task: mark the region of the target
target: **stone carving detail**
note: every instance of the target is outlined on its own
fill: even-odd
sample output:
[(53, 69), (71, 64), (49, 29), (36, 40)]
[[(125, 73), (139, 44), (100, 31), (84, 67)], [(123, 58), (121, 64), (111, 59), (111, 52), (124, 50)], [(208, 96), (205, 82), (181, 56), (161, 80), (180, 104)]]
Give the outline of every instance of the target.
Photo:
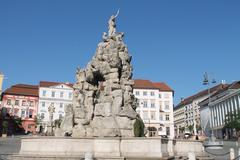
[(125, 34), (116, 32), (115, 18), (119, 15), (112, 15), (108, 23), (109, 27), (108, 36), (106, 32), (103, 33), (103, 41), (98, 44), (95, 55), (87, 65), (85, 69), (78, 68), (76, 72), (76, 77), (77, 81), (74, 85), (73, 111), (74, 115), (74, 125), (72, 131), (72, 137), (78, 137), (130, 137), (134, 137), (133, 129), (134, 123), (137, 117), (135, 98), (133, 94), (133, 88), (134, 82), (132, 79), (132, 74), (131, 57), (128, 52), (127, 48), (122, 39)]
[(65, 113), (64, 119), (63, 120), (60, 126), (60, 128), (57, 128), (57, 125), (55, 131), (55, 136), (60, 136), (60, 137), (68, 135), (71, 135), (72, 134), (73, 124), (73, 107), (70, 103), (69, 105), (65, 105), (64, 109)]

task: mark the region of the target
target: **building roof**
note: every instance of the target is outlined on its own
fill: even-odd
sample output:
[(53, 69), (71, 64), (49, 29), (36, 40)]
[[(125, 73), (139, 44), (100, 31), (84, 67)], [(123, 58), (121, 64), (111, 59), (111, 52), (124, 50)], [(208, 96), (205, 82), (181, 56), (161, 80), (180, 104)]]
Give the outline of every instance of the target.
[(16, 95), (29, 96), (33, 96), (38, 97), (38, 85), (34, 85), (22, 84), (17, 84), (15, 85), (14, 85), (7, 89), (3, 92), (3, 96), (6, 95)]
[(65, 82), (56, 82), (44, 81), (40, 81), (39, 86), (40, 87), (47, 87), (56, 86), (57, 85), (64, 84), (70, 87), (73, 87), (73, 84), (68, 82), (63, 83)]
[[(176, 108), (175, 106), (174, 109), (175, 110), (185, 105), (192, 103), (192, 101), (196, 99), (204, 96), (208, 94), (208, 89), (201, 91), (196, 94), (193, 95), (184, 99), (177, 105), (176, 104)], [(226, 87), (227, 86), (229, 85), (227, 84), (219, 84), (215, 86), (214, 85), (211, 89), (210, 87), (210, 93), (215, 93), (220, 90)]]
[(136, 79), (135, 81), (134, 79), (134, 84), (133, 88), (136, 89), (158, 89), (160, 91), (164, 91), (173, 92), (173, 91), (168, 85), (163, 82), (153, 82), (149, 80)]
[[(230, 93), (232, 93), (227, 91), (232, 90), (240, 89), (240, 81), (236, 81), (232, 83), (224, 86), (224, 87), (220, 89), (213, 94), (211, 94), (210, 99), (212, 99), (212, 101), (214, 101), (223, 97)], [(209, 97), (203, 100), (203, 101), (199, 103), (201, 107), (207, 106), (209, 102)]]

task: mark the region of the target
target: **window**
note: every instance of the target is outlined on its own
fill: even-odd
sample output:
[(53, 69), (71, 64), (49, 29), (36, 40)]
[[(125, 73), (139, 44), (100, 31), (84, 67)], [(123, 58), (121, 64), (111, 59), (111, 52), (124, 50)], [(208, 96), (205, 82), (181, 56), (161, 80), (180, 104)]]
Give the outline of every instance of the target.
[(161, 126), (160, 128), (159, 126), (158, 131), (162, 131), (163, 130)]
[(55, 97), (55, 91), (52, 91), (52, 92), (51, 96), (54, 97)]
[(30, 101), (30, 106), (34, 106), (34, 101)]
[(139, 96), (140, 94), (139, 90), (138, 92), (137, 90), (135, 93), (136, 96)]
[(163, 121), (163, 115), (161, 114), (159, 114), (159, 120), (162, 121)]
[(25, 110), (21, 110), (21, 117), (25, 117)]
[(151, 108), (155, 108), (155, 101), (153, 100), (151, 100)]
[(34, 117), (31, 115), (33, 115), (33, 111), (31, 110), (29, 110), (29, 118), (30, 118)]
[(46, 95), (46, 90), (43, 90), (42, 92), (42, 96), (45, 97)]
[(148, 107), (147, 102), (147, 100), (144, 100), (143, 103), (143, 107), (147, 108)]
[(32, 128), (32, 124), (28, 124), (28, 129), (31, 129)]
[(68, 96), (70, 100), (72, 97), (72, 93), (69, 93), (69, 96)]
[(147, 96), (147, 91), (144, 91), (143, 94), (143, 96)]
[(155, 112), (151, 112), (151, 120), (156, 120), (156, 113)]
[(167, 109), (168, 111), (170, 107), (169, 106), (169, 101), (165, 101), (164, 103), (166, 111)]
[(169, 115), (166, 115), (166, 121), (167, 121), (171, 120), (169, 119)]
[(42, 102), (42, 107), (45, 107), (45, 102)]
[(64, 92), (60, 92), (60, 98), (63, 98)]
[(152, 91), (150, 92), (151, 96), (155, 96), (155, 93)]
[(143, 118), (144, 120), (148, 120), (148, 112), (144, 111), (143, 114)]
[(7, 105), (11, 105), (11, 99), (7, 99)]
[(15, 100), (15, 105), (18, 106), (19, 104), (19, 100)]
[(60, 108), (63, 108), (63, 103), (60, 103)]
[(165, 99), (169, 98), (169, 94), (167, 93), (165, 93), (164, 96), (164, 98), (167, 98)]
[(159, 98), (161, 98), (162, 97), (160, 93), (159, 94)]
[(166, 127), (166, 135), (168, 135), (169, 137), (170, 133), (170, 127)]
[(25, 100), (22, 101), (22, 106), (27, 106), (27, 101)]

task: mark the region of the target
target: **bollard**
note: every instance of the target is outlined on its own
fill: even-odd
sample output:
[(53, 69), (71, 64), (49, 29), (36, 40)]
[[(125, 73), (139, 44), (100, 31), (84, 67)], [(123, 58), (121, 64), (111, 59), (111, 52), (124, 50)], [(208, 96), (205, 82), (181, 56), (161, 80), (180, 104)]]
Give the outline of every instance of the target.
[(237, 140), (236, 143), (237, 148), (239, 145)]
[(195, 156), (194, 152), (188, 152), (188, 160), (196, 160), (196, 156)]
[(240, 160), (240, 148), (238, 148), (238, 160)]
[(233, 157), (235, 157), (234, 153), (234, 149), (232, 148), (230, 148), (230, 160), (234, 160), (235, 158)]
[(86, 154), (85, 152), (85, 160), (93, 160), (93, 154), (91, 152), (87, 152)]

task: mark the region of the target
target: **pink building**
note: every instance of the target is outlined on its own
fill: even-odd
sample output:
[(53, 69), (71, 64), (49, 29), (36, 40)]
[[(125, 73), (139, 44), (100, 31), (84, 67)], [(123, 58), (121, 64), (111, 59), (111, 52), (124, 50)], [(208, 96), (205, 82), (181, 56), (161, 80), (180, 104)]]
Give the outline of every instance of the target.
[(2, 104), (1, 108), (6, 107), (7, 108), (7, 112), (12, 116), (19, 117), (21, 117), (22, 121), (22, 125), (25, 131), (26, 132), (30, 132), (35, 133), (35, 124), (34, 119), (37, 114), (38, 106), (38, 102), (39, 98), (38, 93), (38, 86), (36, 85), (16, 84), (18, 85), (14, 85), (7, 89), (2, 93)]

